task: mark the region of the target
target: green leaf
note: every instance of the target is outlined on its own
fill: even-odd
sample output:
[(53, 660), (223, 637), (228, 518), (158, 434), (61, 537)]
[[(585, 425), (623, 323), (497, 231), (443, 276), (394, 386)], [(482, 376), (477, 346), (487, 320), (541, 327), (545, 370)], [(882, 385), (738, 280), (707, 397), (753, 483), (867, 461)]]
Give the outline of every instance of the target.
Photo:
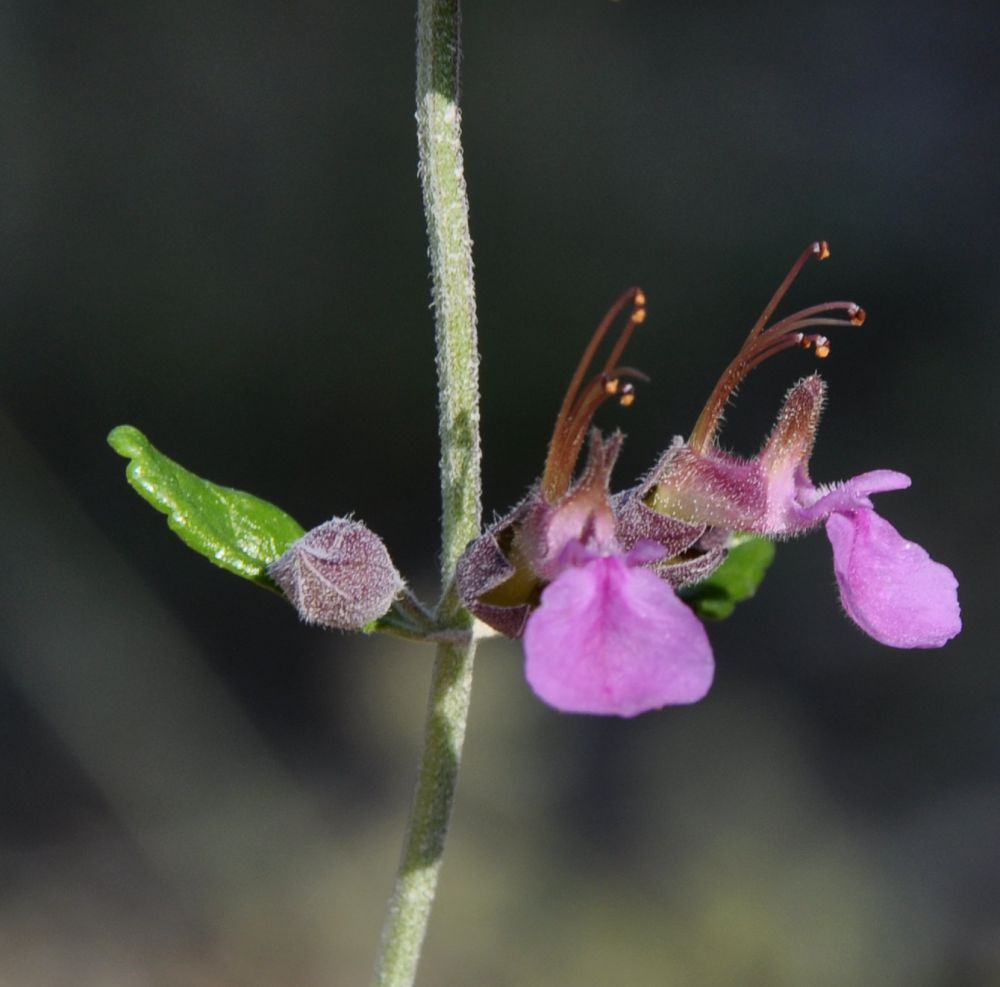
[(193, 474), (159, 452), (138, 429), (125, 425), (112, 429), (107, 441), (117, 453), (130, 460), (126, 473), (127, 480), (140, 495), (155, 508), (168, 516), (168, 525), (185, 543), (217, 565), (264, 587), (280, 592), (267, 575), (265, 566), (282, 555), (289, 545), (305, 533), (300, 525), (276, 506), (244, 492), (212, 483)]
[(704, 619), (719, 620), (729, 617), (735, 609), (736, 604), (750, 598), (754, 595), (774, 557), (775, 551), (773, 543), (767, 539), (751, 535), (736, 535), (725, 562), (712, 576), (700, 583), (681, 591), (681, 596), (690, 603), (697, 614)]

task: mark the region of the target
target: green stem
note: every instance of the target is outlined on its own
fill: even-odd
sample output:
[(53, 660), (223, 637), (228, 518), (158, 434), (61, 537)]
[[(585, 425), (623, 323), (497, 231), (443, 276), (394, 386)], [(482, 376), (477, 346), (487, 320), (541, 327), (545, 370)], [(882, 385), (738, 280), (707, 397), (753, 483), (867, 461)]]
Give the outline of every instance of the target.
[(436, 888), (457, 780), (471, 690), (472, 664), (475, 643), (471, 639), (465, 646), (439, 645), (435, 665), (421, 763), (401, 860), (383, 928), (380, 950), (372, 983), (381, 987), (410, 987), (414, 982)]
[(460, 0), (418, 0), (417, 75), (417, 107), (419, 164), (428, 233), (436, 327), (443, 518), (442, 545), (442, 584), (448, 587), (456, 562), (469, 541), (480, 532), (480, 473), (478, 363), (474, 278), (462, 151), (459, 100)]
[(455, 792), (469, 706), (475, 641), (471, 633), (471, 619), (451, 589), (455, 566), (466, 544), (480, 533), (480, 476), (478, 358), (473, 270), (462, 153), (459, 104), (460, 0), (418, 0), (417, 31), (417, 108), (419, 159), (433, 280), (432, 294), (435, 311), (443, 510), (441, 568), (443, 596), (438, 608), (438, 626), (468, 633), (465, 641), (439, 644), (433, 674), (418, 778), (396, 881), (387, 912), (373, 982), (378, 987), (408, 987), (413, 984), (433, 902)]

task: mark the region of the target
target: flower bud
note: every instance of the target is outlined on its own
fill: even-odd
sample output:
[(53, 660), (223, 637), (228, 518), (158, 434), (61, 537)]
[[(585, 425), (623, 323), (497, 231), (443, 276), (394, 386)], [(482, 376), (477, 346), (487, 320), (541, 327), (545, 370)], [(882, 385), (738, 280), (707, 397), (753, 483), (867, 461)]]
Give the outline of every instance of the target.
[(345, 630), (360, 629), (386, 613), (403, 586), (403, 580), (394, 566), (383, 542), (362, 523), (342, 518), (335, 518), (311, 530), (291, 545), (282, 556), (268, 567), (269, 576), (278, 584), (305, 622)]

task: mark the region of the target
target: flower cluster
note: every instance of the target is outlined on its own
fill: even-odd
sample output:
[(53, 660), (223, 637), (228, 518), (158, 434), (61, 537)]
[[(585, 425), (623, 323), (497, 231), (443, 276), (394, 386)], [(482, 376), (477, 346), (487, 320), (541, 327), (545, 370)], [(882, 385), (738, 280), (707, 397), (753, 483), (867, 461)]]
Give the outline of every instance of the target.
[[(645, 318), (645, 298), (638, 288), (625, 293), (606, 315), (583, 354), (560, 410), (542, 477), (518, 506), (469, 545), (457, 568), (457, 586), (464, 603), (480, 619), (510, 637), (523, 637), (528, 682), (544, 701), (563, 711), (630, 716), (663, 706), (698, 701), (710, 688), (715, 670), (705, 627), (674, 590), (702, 581), (723, 563), (733, 533), (751, 532), (773, 538), (795, 535), (824, 524), (833, 549), (835, 573), (845, 611), (863, 631), (882, 643), (901, 648), (940, 647), (961, 630), (956, 578), (875, 512), (870, 496), (910, 486), (905, 474), (879, 469), (830, 486), (816, 486), (809, 477), (809, 463), (826, 390), (817, 374), (801, 380), (788, 392), (771, 433), (757, 457), (743, 460), (720, 450), (717, 437), (723, 410), (740, 382), (761, 362), (790, 347), (811, 348), (820, 359), (829, 353), (830, 342), (813, 328), (862, 324), (865, 313), (852, 302), (832, 302), (810, 307), (771, 324), (772, 316), (794, 278), (809, 259), (829, 256), (826, 243), (815, 243), (803, 252), (722, 375), (687, 441), (677, 438), (646, 478), (634, 488), (612, 496), (608, 483), (622, 439), (592, 431), (585, 466), (574, 483), (574, 471), (597, 408), (612, 396), (631, 404), (633, 379), (643, 375), (618, 363), (633, 331)], [(587, 378), (600, 345), (623, 310), (631, 304), (629, 317), (601, 370)]]

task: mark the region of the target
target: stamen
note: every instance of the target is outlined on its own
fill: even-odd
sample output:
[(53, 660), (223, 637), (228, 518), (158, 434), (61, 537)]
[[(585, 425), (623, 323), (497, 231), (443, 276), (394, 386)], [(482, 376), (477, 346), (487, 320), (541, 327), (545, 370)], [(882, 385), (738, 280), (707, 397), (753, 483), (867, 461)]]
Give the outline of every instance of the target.
[[(726, 404), (742, 380), (758, 365), (783, 350), (796, 346), (812, 350), (819, 359), (827, 358), (831, 349), (828, 338), (818, 334), (805, 334), (801, 330), (821, 326), (861, 326), (865, 319), (865, 311), (855, 303), (847, 301), (828, 302), (803, 309), (768, 326), (768, 322), (805, 263), (814, 256), (819, 262), (831, 256), (827, 241), (817, 241), (807, 247), (793, 265), (750, 332), (736, 357), (722, 374), (696, 424), (689, 441), (691, 448), (705, 452), (714, 440)], [(826, 313), (844, 313), (846, 318), (829, 317)]]
[(604, 368), (604, 373), (609, 374), (613, 371), (630, 340), (636, 326), (643, 324), (646, 318), (646, 297), (642, 289), (636, 289), (636, 294), (633, 300), (633, 310), (626, 325), (608, 356)]
[[(865, 316), (864, 311), (855, 303), (847, 301), (835, 301), (808, 307), (780, 320), (759, 334), (769, 336), (778, 335), (795, 327), (804, 324), (805, 320), (829, 312), (837, 312), (842, 311), (847, 314), (849, 322), (853, 325), (862, 325)], [(835, 320), (835, 324), (844, 324), (844, 320)], [(853, 321), (860, 315), (861, 322)], [(814, 324), (829, 324), (827, 323), (810, 323)]]
[(632, 301), (634, 306), (643, 306), (645, 302), (645, 294), (637, 287), (633, 287), (624, 292), (613, 304), (597, 327), (583, 353), (574, 373), (557, 417), (556, 431), (558, 431), (560, 423), (569, 412), (576, 400), (588, 369), (592, 363), (597, 350), (614, 321), (627, 304)]
[(762, 363), (785, 350), (803, 346), (805, 336), (801, 333), (793, 333), (782, 337), (766, 348), (757, 353), (742, 369), (742, 379), (746, 377), (750, 372)]
[[(618, 366), (618, 362), (636, 327), (646, 320), (646, 295), (639, 287), (632, 287), (618, 298), (594, 332), (575, 371), (560, 410), (549, 449), (541, 484), (542, 493), (552, 503), (568, 489), (588, 429), (593, 416), (602, 403), (610, 397), (617, 396), (624, 407), (634, 402), (634, 387), (630, 384), (622, 384), (621, 378), (628, 377), (646, 380), (646, 376), (631, 368)], [(632, 310), (600, 372), (585, 383), (586, 375), (594, 360), (597, 350), (617, 317), (631, 300)]]
[[(606, 375), (601, 374), (591, 380), (582, 393), (574, 414), (566, 421), (561, 438), (565, 452), (561, 467), (552, 466), (555, 437), (551, 446), (543, 480), (543, 492), (549, 493), (545, 483), (551, 467), (553, 477), (558, 477), (562, 486), (552, 496), (553, 500), (568, 488), (580, 452), (595, 413), (608, 397), (617, 394), (625, 397), (623, 404), (628, 407), (635, 399), (628, 397), (628, 392), (635, 391), (631, 384), (617, 386), (614, 392), (608, 392)], [(628, 376), (647, 381), (646, 375), (623, 366), (615, 371), (615, 383), (620, 384), (620, 378)], [(555, 490), (555, 479), (549, 481)]]
[(826, 260), (830, 255), (828, 243), (824, 240), (813, 243), (803, 251), (790, 270), (750, 331), (747, 338), (747, 343), (762, 331), (801, 270), (808, 261), (814, 256), (818, 260)]

